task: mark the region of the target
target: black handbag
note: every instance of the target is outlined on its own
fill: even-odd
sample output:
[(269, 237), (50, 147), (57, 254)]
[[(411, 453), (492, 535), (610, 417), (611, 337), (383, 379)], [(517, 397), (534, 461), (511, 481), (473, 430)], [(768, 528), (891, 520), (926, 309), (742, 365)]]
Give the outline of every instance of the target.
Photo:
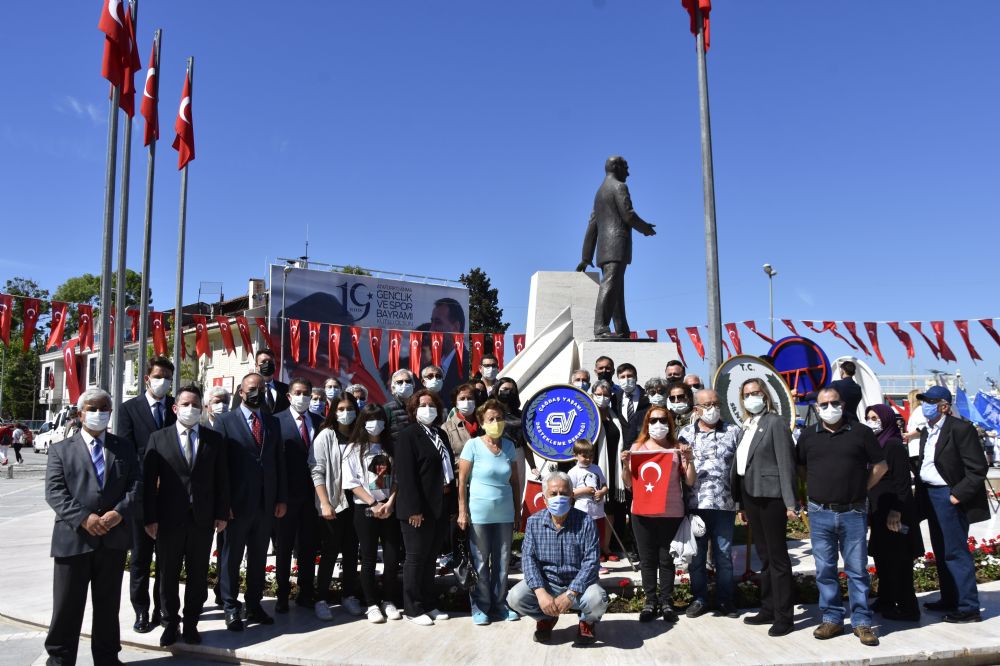
[(453, 556), (454, 565), (453, 572), (458, 583), (463, 589), (470, 590), (476, 586), (478, 582), (478, 575), (472, 561), (468, 538), (466, 532), (460, 532), (456, 541), (456, 547)]

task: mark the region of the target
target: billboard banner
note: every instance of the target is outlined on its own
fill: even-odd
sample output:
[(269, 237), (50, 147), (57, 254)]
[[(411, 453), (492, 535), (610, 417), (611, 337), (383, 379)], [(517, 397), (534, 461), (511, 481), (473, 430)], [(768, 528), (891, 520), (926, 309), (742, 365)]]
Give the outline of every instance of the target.
[[(305, 322), (321, 323), (309, 329), (309, 335), (318, 335), (322, 344), (314, 345), (315, 367), (309, 367), (310, 337), (298, 334), (300, 349), (295, 362), (290, 348), (291, 338), (286, 328), (285, 347), (280, 356), (285, 379), (302, 375), (320, 387), (329, 376), (336, 376), (344, 386), (356, 383), (364, 385), (369, 390), (369, 401), (385, 402), (389, 395), (390, 363), (398, 362), (398, 368), (409, 368), (411, 364), (410, 332), (441, 332), (443, 336), (421, 335), (419, 368), (431, 364), (431, 356), (439, 354), (446, 380), (441, 394), (447, 399), (453, 389), (468, 378), (468, 368), (460, 368), (460, 359), (468, 359), (470, 354), (456, 351), (454, 333), (468, 334), (469, 295), (466, 288), (283, 266), (271, 265), (269, 327), (272, 340), (279, 341), (287, 319), (300, 320), (303, 334), (307, 329)], [(333, 326), (341, 326), (332, 360), (327, 342)], [(402, 331), (403, 344), (391, 353), (389, 331)], [(443, 346), (432, 351), (432, 341)], [(360, 336), (352, 336), (352, 330), (360, 329)]]

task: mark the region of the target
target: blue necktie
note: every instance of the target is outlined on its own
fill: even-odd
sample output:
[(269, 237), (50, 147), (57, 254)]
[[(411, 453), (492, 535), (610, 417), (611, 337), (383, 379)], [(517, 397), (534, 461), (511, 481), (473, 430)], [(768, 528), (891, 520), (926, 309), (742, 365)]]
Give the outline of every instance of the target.
[(99, 484), (103, 489), (104, 484), (105, 470), (105, 460), (102, 447), (102, 443), (100, 439), (95, 439), (93, 445), (91, 455), (95, 470)]
[(157, 428), (163, 428), (163, 411), (162, 413), (163, 405), (159, 401), (154, 404), (154, 419)]

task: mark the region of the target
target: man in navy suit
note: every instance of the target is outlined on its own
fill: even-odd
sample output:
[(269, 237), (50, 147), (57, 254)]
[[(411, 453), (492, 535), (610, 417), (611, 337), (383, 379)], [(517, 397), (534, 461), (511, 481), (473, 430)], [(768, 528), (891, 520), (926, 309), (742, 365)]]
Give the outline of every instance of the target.
[[(149, 438), (154, 431), (174, 424), (176, 417), (173, 409), (174, 401), (168, 394), (174, 372), (174, 366), (168, 358), (156, 357), (150, 360), (148, 375), (144, 378), (146, 390), (143, 394), (123, 403), (116, 434), (121, 438), (132, 442), (141, 467)], [(152, 617), (149, 613), (150, 605), (149, 585), (150, 569), (154, 551), (154, 540), (146, 533), (141, 506), (137, 506), (132, 518), (132, 551), (129, 563), (130, 581), (130, 598), (136, 617), (133, 628), (137, 633), (147, 633), (161, 623), (159, 581), (157, 577), (153, 583)], [(141, 504), (141, 494), (136, 500)]]
[(88, 588), (92, 589), (93, 619), (91, 646), (94, 664), (117, 664), (121, 648), (118, 618), (126, 553), (131, 544), (130, 522), (141, 487), (138, 461), (131, 443), (106, 432), (112, 408), (111, 396), (101, 389), (90, 389), (81, 395), (77, 405), (83, 418), (81, 432), (50, 446), (46, 472), (46, 500), (56, 514), (51, 543), (51, 555), (54, 559), (53, 608), (49, 631), (45, 641), (49, 664), (72, 664), (76, 662), (80, 633), (87, 600)]
[[(286, 511), (287, 483), (285, 459), (278, 420), (263, 409), (265, 387), (263, 377), (257, 373), (250, 373), (243, 378), (239, 391), (240, 403), (238, 408), (221, 416), (217, 421), (219, 431), (227, 441), (230, 487), (230, 516), (220, 562), (221, 590), (227, 630), (242, 631), (244, 627), (241, 617), (241, 609), (248, 623), (273, 624), (274, 620), (261, 607), (264, 583), (267, 546), (271, 534), (274, 518), (282, 518)], [(239, 571), (245, 552), (247, 561), (245, 607), (237, 600), (240, 584)]]

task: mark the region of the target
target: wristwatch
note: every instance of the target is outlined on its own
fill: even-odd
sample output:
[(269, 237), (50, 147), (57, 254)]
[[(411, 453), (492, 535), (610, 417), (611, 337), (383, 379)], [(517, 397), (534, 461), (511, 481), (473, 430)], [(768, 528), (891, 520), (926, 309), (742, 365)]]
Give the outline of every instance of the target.
[(570, 597), (574, 599), (576, 599), (578, 596), (576, 592), (572, 590), (568, 589), (567, 589), (565, 593)]

